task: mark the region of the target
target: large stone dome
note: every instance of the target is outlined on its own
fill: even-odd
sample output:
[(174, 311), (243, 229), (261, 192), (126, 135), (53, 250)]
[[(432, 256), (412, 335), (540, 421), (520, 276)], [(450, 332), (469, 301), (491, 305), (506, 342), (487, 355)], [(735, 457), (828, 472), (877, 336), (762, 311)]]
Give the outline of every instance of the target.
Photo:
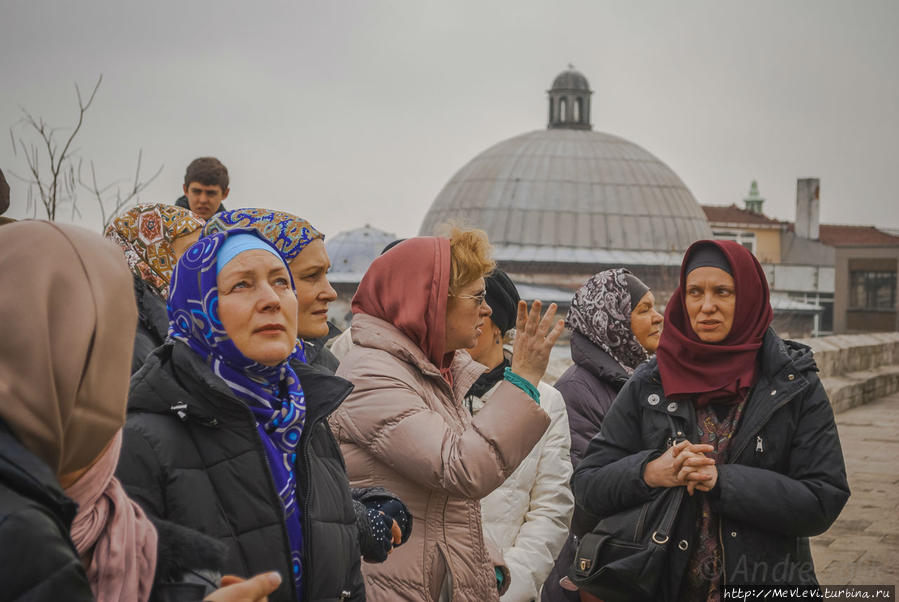
[(599, 262), (613, 251), (626, 251), (615, 255), (631, 257), (638, 264), (656, 263), (672, 253), (678, 265), (684, 250), (696, 239), (712, 237), (706, 217), (695, 198), (677, 175), (658, 158), (632, 142), (606, 133), (569, 129), (550, 129), (531, 132), (500, 142), (475, 157), (452, 177), (434, 201), (422, 224), (421, 234), (431, 234), (439, 223), (452, 219), (460, 219), (485, 230), (496, 249), (498, 259), (516, 260), (521, 253), (539, 259), (582, 257), (580, 261)]

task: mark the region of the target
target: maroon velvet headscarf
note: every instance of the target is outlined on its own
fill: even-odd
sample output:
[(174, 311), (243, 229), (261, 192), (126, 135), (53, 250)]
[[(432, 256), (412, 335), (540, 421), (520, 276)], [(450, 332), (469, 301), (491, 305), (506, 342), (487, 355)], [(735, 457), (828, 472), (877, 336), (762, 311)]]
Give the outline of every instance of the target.
[[(733, 241), (704, 241), (695, 242), (686, 252), (682, 264), (679, 287), (674, 292), (666, 307), (665, 324), (657, 353), (658, 363), (665, 395), (671, 397), (696, 396), (696, 406), (703, 406), (709, 403), (737, 403), (744, 397), (755, 382), (757, 366), (756, 356), (764, 335), (771, 323), (773, 317), (767, 280), (761, 265), (748, 249)], [(732, 329), (721, 343), (704, 343), (692, 329), (684, 300), (686, 269), (695, 251), (709, 245), (717, 246), (730, 264), (735, 286), (736, 301)]]
[(444, 353), (446, 341), (446, 315), (451, 265), (450, 242), (448, 238), (432, 237), (415, 237), (402, 242), (374, 260), (364, 276), (352, 301), (352, 312), (371, 315), (391, 323), (415, 343), (447, 379), (453, 353)]

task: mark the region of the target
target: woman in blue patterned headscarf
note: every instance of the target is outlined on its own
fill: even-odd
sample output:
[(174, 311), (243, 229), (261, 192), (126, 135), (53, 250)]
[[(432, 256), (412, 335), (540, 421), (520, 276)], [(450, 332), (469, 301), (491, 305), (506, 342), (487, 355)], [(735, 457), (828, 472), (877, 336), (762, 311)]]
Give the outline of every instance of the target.
[(226, 570), (245, 576), (264, 570), (280, 569), (286, 582), (270, 600), (294, 600), (363, 596), (355, 516), (339, 452), (326, 426), (326, 417), (349, 392), (350, 384), (332, 377), (328, 382), (306, 372), (302, 345), (297, 343), (297, 300), (294, 281), (284, 256), (254, 228), (237, 228), (202, 237), (180, 258), (173, 275), (168, 298), (169, 341), (154, 352), (132, 382), (123, 456), (119, 466), (120, 479), (150, 513), (215, 535), (229, 547)]
[(313, 227), (308, 221), (290, 213), (258, 208), (246, 208), (218, 213), (204, 226), (204, 235), (246, 228), (254, 228), (280, 252), (287, 262), (293, 276), (296, 287), (298, 308), (297, 336), (305, 342), (305, 353), (309, 363), (327, 369), (332, 374), (340, 362), (323, 346), (331, 331), (327, 319), (329, 305), (337, 299), (337, 294), (328, 281), (327, 274), (331, 264), (324, 243), (324, 235)]
[[(328, 305), (338, 297), (327, 278), (330, 262), (324, 243), (324, 235), (304, 219), (286, 212), (256, 208), (244, 208), (216, 213), (206, 224), (203, 231), (205, 236), (249, 228), (255, 229), (278, 250), (287, 262), (294, 279), (297, 301), (297, 335), (307, 362), (332, 374), (336, 371), (339, 361), (324, 345), (330, 328), (327, 319)], [(361, 546), (365, 561), (382, 563), (393, 549), (408, 539), (411, 532), (411, 518), (402, 502), (388, 491), (378, 487), (353, 489)]]
[[(171, 284), (168, 311), (170, 322), (169, 336), (185, 343), (211, 367), (236, 395), (245, 401), (255, 417), (256, 425), (284, 511), (294, 573), (299, 591), (302, 555), (302, 531), (300, 510), (296, 502), (296, 479), (293, 468), (296, 462), (296, 449), (303, 428), (306, 410), (305, 398), (298, 378), (289, 361), (294, 358), (305, 362), (302, 350), (288, 334), (295, 330), (296, 300), (292, 278), (284, 258), (254, 230), (235, 230), (207, 237), (190, 248), (178, 264)], [(258, 295), (279, 298), (281, 311), (269, 311), (254, 319), (230, 322), (249, 333), (228, 332), (229, 315), (237, 313), (230, 309), (232, 296), (246, 297), (249, 288), (263, 288), (261, 279), (253, 280), (246, 268), (268, 270), (269, 280), (275, 279)], [(270, 300), (254, 298), (249, 303), (265, 303)], [(269, 330), (258, 331), (253, 328), (260, 323)], [(236, 341), (243, 343), (241, 350)]]

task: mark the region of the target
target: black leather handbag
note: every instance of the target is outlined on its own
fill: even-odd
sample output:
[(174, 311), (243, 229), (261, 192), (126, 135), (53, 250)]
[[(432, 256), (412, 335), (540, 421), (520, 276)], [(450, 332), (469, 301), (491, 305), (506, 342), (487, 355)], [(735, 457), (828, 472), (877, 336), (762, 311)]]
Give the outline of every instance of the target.
[[(601, 520), (592, 531), (581, 537), (573, 563), (568, 572), (568, 577), (578, 588), (608, 601), (651, 601), (659, 599), (657, 592), (669, 565), (669, 557), (675, 544), (671, 539), (672, 530), (682, 503), (685, 488), (681, 486), (656, 490), (654, 498), (644, 504), (623, 511)], [(679, 543), (681, 551), (686, 551), (686, 541)]]

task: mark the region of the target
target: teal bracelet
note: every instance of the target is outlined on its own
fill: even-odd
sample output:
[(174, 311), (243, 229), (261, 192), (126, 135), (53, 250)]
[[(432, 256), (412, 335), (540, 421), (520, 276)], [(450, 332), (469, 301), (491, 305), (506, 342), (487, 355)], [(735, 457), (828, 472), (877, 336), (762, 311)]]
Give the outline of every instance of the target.
[(504, 371), (504, 379), (519, 388), (535, 401), (540, 406), (540, 394), (537, 388), (535, 387), (528, 381), (519, 375), (513, 372), (510, 367), (506, 367)]

